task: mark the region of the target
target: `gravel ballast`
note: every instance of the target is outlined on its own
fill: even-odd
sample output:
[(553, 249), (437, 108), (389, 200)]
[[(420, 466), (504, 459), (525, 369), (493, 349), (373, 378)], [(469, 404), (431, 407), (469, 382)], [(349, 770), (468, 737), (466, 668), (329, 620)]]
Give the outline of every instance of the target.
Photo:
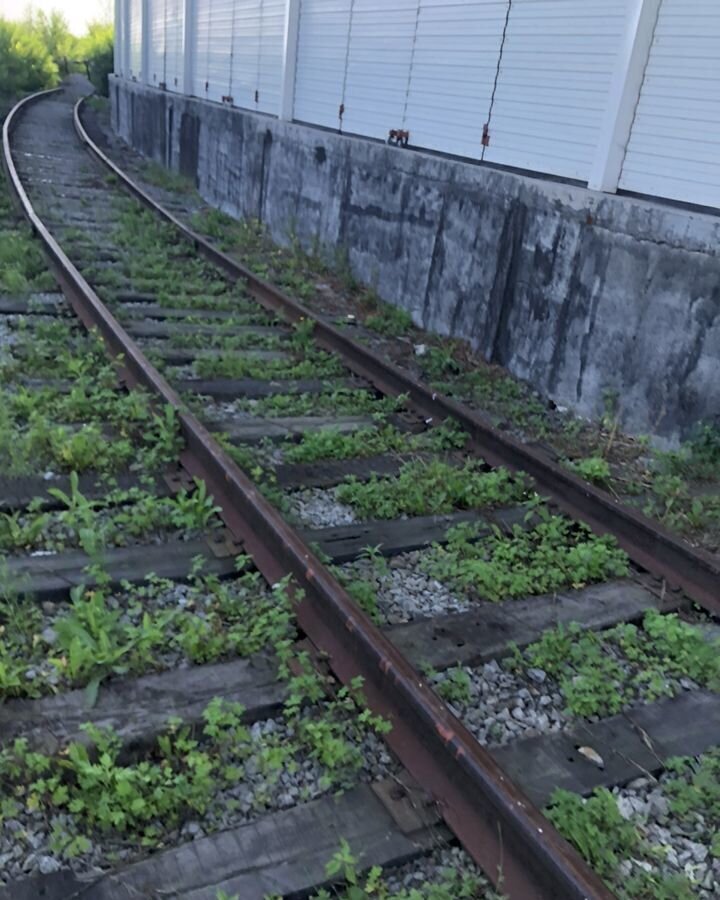
[(336, 489), (307, 488), (303, 490), (286, 493), (287, 511), (290, 517), (300, 523), (314, 528), (333, 527), (352, 524), (357, 521), (355, 514), (351, 507), (339, 502), (336, 498)]
[(621, 863), (620, 873), (625, 879), (640, 870), (659, 873), (666, 877), (681, 875), (689, 879), (697, 891), (697, 897), (703, 900), (716, 900), (720, 895), (720, 856), (713, 855), (713, 840), (717, 841), (719, 823), (699, 813), (681, 819), (671, 812), (671, 800), (663, 789), (675, 775), (666, 771), (656, 780), (644, 777), (636, 779), (624, 788), (613, 790), (621, 816), (636, 825), (642, 839), (653, 849), (645, 858), (629, 858)]
[(361, 579), (370, 583), (374, 586), (379, 618), (384, 624), (393, 625), (407, 623), (417, 619), (469, 611), (473, 604), (467, 597), (454, 593), (448, 586), (424, 573), (419, 564), (425, 552), (421, 550), (397, 555), (388, 561), (386, 571), (380, 572), (373, 561), (363, 558), (341, 566), (344, 577), (350, 580)]

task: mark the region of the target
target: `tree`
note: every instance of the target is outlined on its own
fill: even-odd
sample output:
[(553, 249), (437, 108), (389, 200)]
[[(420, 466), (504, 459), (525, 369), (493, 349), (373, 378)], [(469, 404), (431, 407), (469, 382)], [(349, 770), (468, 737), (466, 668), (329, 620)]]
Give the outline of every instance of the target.
[(108, 76), (113, 70), (113, 26), (99, 22), (95, 22), (88, 25), (87, 33), (78, 42), (77, 57), (86, 61), (88, 69), (89, 78), (98, 92), (104, 96), (108, 96)]
[(65, 70), (67, 60), (72, 59), (76, 51), (77, 39), (71, 33), (66, 19), (59, 11), (53, 10), (48, 14), (40, 10), (34, 10), (30, 9), (27, 14), (24, 23), (32, 32), (36, 34), (61, 70)]
[(11, 96), (51, 87), (59, 81), (58, 67), (48, 49), (36, 32), (25, 23), (12, 22), (0, 17), (0, 89), (3, 93)]

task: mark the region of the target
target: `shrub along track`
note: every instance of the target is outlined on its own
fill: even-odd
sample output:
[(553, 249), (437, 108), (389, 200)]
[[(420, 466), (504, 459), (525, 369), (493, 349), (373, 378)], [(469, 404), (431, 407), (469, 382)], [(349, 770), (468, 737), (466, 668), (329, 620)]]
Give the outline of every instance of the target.
[[(241, 543), (270, 584), (290, 577), (305, 593), (296, 611), (300, 627), (346, 685), (361, 674), (371, 708), (392, 720), (387, 742), (438, 802), (441, 814), (475, 858), (510, 896), (605, 896), (607, 892), (497, 767), (497, 762), (541, 805), (557, 785), (582, 793), (657, 773), (670, 755), (702, 753), (718, 742), (718, 697), (703, 688), (717, 676), (711, 649), (691, 626), (653, 611), (684, 605), (684, 596), (665, 587), (682, 585), (691, 598), (716, 611), (718, 566), (529, 450), (494, 432), (466, 410), (431, 393), (262, 282), (190, 233), (191, 245), (177, 239), (178, 221), (163, 227), (118, 192), (116, 180), (86, 156), (72, 131), (70, 102), (52, 94), (21, 110), (12, 138), (16, 162), (41, 219), (68, 249), (108, 306), (102, 303), (34, 219), (73, 305), (87, 326), (97, 327), (113, 354), (123, 354), (122, 374), (128, 384), (140, 384), (178, 411), (185, 477), (200, 476), (219, 505), (231, 542)], [(133, 334), (217, 435), (224, 453), (127, 336)], [(491, 752), (484, 751), (413, 671), (413, 665), (430, 667), (429, 678)], [(628, 579), (626, 558), (613, 539), (598, 537), (557, 514), (560, 509), (582, 516), (600, 532), (613, 532), (634, 562)], [(229, 456), (234, 456), (270, 497), (301, 519), (299, 532), (290, 528)], [(50, 125), (55, 136), (48, 158), (38, 151), (38, 134)], [(384, 627), (384, 636), (352, 602), (335, 575)], [(509, 656), (511, 643), (530, 648), (504, 670), (493, 660)], [(604, 858), (592, 859), (605, 877), (616, 867)], [(624, 629), (621, 624), (646, 616), (646, 629)], [(308, 543), (336, 565), (332, 572), (318, 561)], [(554, 625), (579, 622), (570, 639)], [(345, 516), (351, 524), (307, 527)], [(581, 667), (589, 654), (601, 678)], [(535, 489), (552, 497), (549, 505), (533, 498)], [(580, 847), (579, 828), (564, 828)], [(514, 477), (491, 462), (525, 472)], [(572, 645), (582, 646), (582, 655), (570, 661)], [(487, 709), (481, 696), (495, 692)], [(294, 329), (274, 320), (278, 312)], [(406, 394), (404, 404), (387, 399)]]

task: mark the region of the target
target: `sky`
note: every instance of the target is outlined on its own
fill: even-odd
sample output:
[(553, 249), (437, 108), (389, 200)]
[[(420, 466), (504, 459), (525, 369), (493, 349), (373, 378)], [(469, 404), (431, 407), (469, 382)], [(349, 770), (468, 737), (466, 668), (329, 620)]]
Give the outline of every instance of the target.
[(29, 6), (47, 12), (54, 10), (61, 12), (65, 16), (72, 32), (78, 35), (82, 34), (90, 21), (100, 20), (108, 22), (112, 21), (113, 0), (33, 0), (29, 4), (28, 0), (0, 0), (0, 15), (12, 19), (22, 18)]

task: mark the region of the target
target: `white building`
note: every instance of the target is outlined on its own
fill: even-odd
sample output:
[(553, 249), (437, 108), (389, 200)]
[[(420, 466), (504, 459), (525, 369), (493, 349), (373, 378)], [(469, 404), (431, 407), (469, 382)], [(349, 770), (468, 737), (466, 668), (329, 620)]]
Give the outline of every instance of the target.
[(116, 0), (116, 74), (159, 88), (351, 134), (386, 140), (391, 130), (408, 132), (411, 146), (580, 182), (600, 191), (623, 190), (720, 208), (720, 2), (716, 0)]

